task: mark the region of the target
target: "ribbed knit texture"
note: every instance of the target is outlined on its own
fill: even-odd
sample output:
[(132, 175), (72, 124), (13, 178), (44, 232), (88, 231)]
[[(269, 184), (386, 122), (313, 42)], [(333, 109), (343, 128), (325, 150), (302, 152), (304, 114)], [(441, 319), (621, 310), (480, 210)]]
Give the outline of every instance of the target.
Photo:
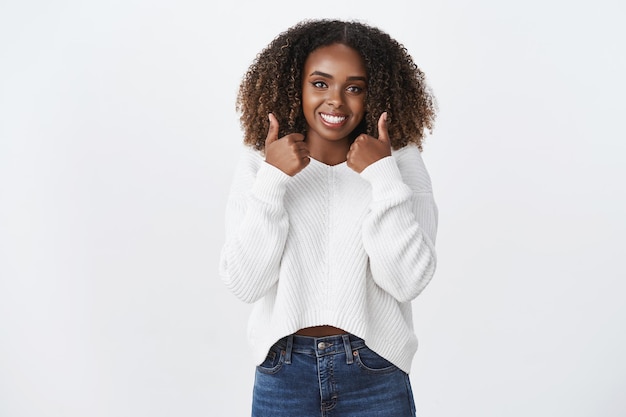
[(226, 241), (222, 250), (219, 268), (222, 281), (241, 300), (255, 304), (249, 320), (248, 335), (256, 364), (264, 360), (268, 350), (278, 339), (309, 326), (332, 325), (363, 338), (370, 348), (408, 373), (417, 347), (412, 321), (411, 302), (427, 285), (436, 270), (436, 256), (434, 246), (437, 227), (437, 210), (433, 197), (430, 179), (417, 147), (410, 145), (375, 163), (359, 174), (343, 163), (331, 167), (313, 159), (304, 170), (292, 177), (265, 162), (263, 156), (255, 150), (246, 149), (235, 173), (226, 211)]

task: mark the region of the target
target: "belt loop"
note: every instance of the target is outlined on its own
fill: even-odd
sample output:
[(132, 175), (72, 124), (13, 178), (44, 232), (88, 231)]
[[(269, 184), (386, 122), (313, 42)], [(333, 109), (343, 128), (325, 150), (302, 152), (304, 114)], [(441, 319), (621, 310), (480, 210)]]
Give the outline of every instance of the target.
[(350, 366), (353, 362), (353, 354), (348, 334), (343, 334), (342, 337), (346, 355), (346, 363)]
[(287, 341), (285, 357), (285, 364), (291, 364), (291, 359), (293, 343), (293, 334), (292, 334), (287, 337)]

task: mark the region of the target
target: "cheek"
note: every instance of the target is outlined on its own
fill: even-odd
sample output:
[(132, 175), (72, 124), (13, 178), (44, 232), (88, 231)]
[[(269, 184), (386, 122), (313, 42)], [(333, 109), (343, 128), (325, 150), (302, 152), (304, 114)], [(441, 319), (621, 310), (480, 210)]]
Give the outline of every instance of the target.
[(303, 95), (301, 104), (302, 114), (307, 124), (311, 124), (312, 120), (313, 117), (314, 119), (314, 115), (316, 107), (314, 102), (312, 101), (310, 96)]
[(356, 98), (351, 102), (352, 111), (356, 113), (364, 113), (365, 109), (365, 99), (363, 98)]
[(315, 104), (311, 101), (310, 97), (307, 99), (303, 97), (302, 104), (303, 113), (308, 117), (309, 113), (313, 112), (315, 108)]
[(302, 100), (302, 106), (305, 110), (308, 109), (314, 109), (317, 105), (317, 100), (315, 95), (310, 93), (304, 93), (303, 91)]

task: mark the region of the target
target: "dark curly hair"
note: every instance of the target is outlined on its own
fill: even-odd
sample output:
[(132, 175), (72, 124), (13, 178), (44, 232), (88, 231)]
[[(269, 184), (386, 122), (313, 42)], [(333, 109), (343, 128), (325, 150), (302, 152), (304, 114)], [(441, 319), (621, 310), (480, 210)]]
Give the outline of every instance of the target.
[(381, 30), (360, 22), (323, 19), (319, 20), (304, 20), (280, 34), (258, 54), (242, 79), (237, 96), (236, 109), (240, 114), (240, 121), (244, 134), (244, 143), (262, 151), (269, 126), (268, 113), (274, 113), (280, 124), (279, 137), (292, 133), (306, 133), (307, 125), (302, 110), (302, 73), (305, 61), (311, 52), (320, 47), (338, 43), (348, 46), (359, 52), (364, 61), (368, 80), (364, 119), (353, 133), (353, 138), (362, 133), (377, 137), (377, 123), (381, 112), (388, 111), (389, 133), (392, 148), (398, 149), (410, 143), (416, 144), (421, 151), (425, 128), (432, 132), (437, 109), (435, 98), (426, 83), (424, 74), (413, 61), (406, 48)]

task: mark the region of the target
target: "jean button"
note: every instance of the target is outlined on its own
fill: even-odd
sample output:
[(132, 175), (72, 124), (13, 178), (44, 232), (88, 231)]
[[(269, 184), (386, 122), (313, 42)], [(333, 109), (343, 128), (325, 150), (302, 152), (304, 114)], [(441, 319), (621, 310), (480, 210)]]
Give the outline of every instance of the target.
[(326, 348), (326, 343), (324, 342), (319, 342), (317, 346), (318, 348), (318, 349), (322, 350)]

